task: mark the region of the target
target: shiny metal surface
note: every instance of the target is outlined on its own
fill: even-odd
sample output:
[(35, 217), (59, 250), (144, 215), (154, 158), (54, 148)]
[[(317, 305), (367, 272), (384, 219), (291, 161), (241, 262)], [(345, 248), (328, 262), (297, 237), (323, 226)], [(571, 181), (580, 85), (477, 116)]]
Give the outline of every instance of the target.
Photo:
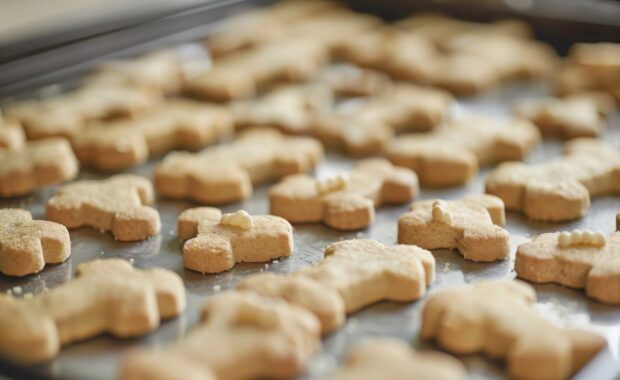
[[(51, 363), (33, 368), (21, 368), (5, 363), (0, 367), (24, 378), (38, 377), (87, 379), (110, 379), (116, 376), (118, 357), (127, 350), (139, 346), (157, 346), (173, 341), (190, 331), (197, 321), (202, 302), (215, 292), (231, 289), (241, 277), (263, 271), (286, 273), (321, 260), (324, 245), (338, 240), (367, 237), (391, 244), (395, 243), (397, 218), (408, 209), (408, 205), (379, 208), (374, 225), (362, 232), (346, 233), (331, 230), (321, 225), (302, 225), (295, 228), (295, 251), (294, 256), (264, 264), (241, 264), (228, 272), (217, 275), (202, 275), (183, 268), (180, 245), (176, 236), (176, 218), (181, 211), (195, 204), (159, 199), (155, 205), (162, 217), (162, 230), (159, 236), (140, 243), (122, 243), (114, 241), (113, 237), (88, 228), (71, 231), (72, 255), (65, 264), (49, 266), (39, 274), (20, 279), (0, 276), (0, 292), (21, 290), (20, 295), (39, 292), (70, 280), (73, 270), (79, 263), (97, 258), (120, 257), (133, 260), (136, 267), (164, 267), (179, 273), (185, 282), (189, 305), (183, 316), (163, 324), (158, 331), (142, 339), (120, 340), (104, 336), (69, 346)], [(590, 212), (581, 220), (563, 224), (533, 223), (514, 213), (507, 213), (507, 228), (511, 232), (512, 260), (483, 264), (465, 261), (458, 253), (445, 250), (435, 252), (437, 263), (437, 280), (429, 289), (430, 294), (440, 289), (483, 280), (515, 277), (513, 265), (515, 247), (538, 233), (581, 227), (608, 233), (615, 229), (615, 214), (620, 208), (620, 197), (608, 197), (594, 200)], [(565, 325), (585, 327), (605, 334), (610, 347), (576, 377), (582, 379), (614, 379), (620, 366), (620, 307), (607, 306), (588, 300), (582, 292), (555, 285), (536, 286), (539, 298), (537, 307), (549, 317)], [(379, 303), (351, 316), (344, 327), (324, 340), (323, 350), (313, 359), (303, 379), (315, 379), (337, 367), (342, 355), (358, 343), (377, 336), (394, 336), (411, 342), (418, 347), (429, 347), (418, 342), (417, 335), (420, 322), (421, 301), (409, 304)], [(494, 114), (508, 114), (512, 103), (519, 98), (545, 95), (545, 89), (538, 85), (521, 85), (501, 89), (479, 97), (460, 101), (453, 110), (455, 114), (481, 111)], [(21, 207), (29, 209), (36, 218), (44, 218), (44, 204), (57, 188), (49, 188), (27, 197), (0, 202), (0, 207)], [(465, 187), (440, 191), (422, 190), (420, 199), (435, 198), (456, 199), (468, 194), (483, 192), (488, 167), (472, 182)], [(468, 367), (472, 378), (501, 379), (505, 377), (501, 366), (476, 355), (462, 358)], [(245, 209), (254, 214), (268, 213), (267, 193), (269, 184), (257, 188), (249, 201), (224, 207), (224, 212)], [(353, 160), (331, 152), (315, 172), (322, 178), (352, 166)], [(530, 157), (529, 162), (541, 162), (561, 154), (562, 143), (558, 141), (545, 141)], [(620, 134), (617, 114), (603, 139), (620, 149)], [(157, 159), (132, 171), (150, 178)], [(79, 178), (104, 177), (90, 172), (83, 172)]]

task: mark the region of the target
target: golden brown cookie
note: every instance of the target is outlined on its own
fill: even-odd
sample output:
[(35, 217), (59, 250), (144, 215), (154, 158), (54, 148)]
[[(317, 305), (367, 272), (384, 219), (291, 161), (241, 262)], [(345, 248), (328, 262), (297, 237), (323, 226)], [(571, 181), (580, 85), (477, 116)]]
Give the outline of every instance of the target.
[(47, 221), (33, 220), (29, 211), (17, 209), (0, 209), (0, 273), (12, 276), (23, 276), (41, 271), (47, 263), (62, 263), (71, 255), (71, 247), (69, 234), (65, 226)]
[(229, 270), (238, 263), (245, 262), (263, 262), (278, 258), (292, 255), (294, 246), (292, 225), (280, 217), (269, 215), (263, 215), (253, 216), (244, 211), (222, 215), (219, 209), (204, 207), (185, 210), (178, 218), (178, 235), (181, 240), (185, 241), (183, 245), (183, 259), (185, 267), (202, 273), (218, 273)]
[(74, 178), (78, 172), (78, 163), (68, 142), (60, 137), (41, 141), (27, 143), (21, 149), (15, 150), (0, 149), (0, 197), (9, 197), (25, 195), (41, 188), (55, 184)]
[(153, 189), (149, 179), (130, 174), (124, 174), (111, 177), (104, 180), (81, 180), (63, 186), (53, 197), (48, 200), (46, 208), (46, 219), (60, 223), (71, 229), (87, 226), (98, 229), (102, 232), (110, 231), (118, 241), (137, 241), (146, 239), (159, 233), (161, 225), (158, 211), (152, 207), (146, 206), (154, 201)]
[(436, 249), (445, 248), (458, 250), (465, 259), (484, 262), (508, 258), (510, 252), (509, 235), (508, 231), (502, 228), (505, 222), (504, 205), (501, 199), (488, 195), (470, 195), (460, 200), (454, 201), (434, 200), (413, 202), (410, 211), (399, 218), (398, 229), (398, 242), (405, 244), (413, 244), (426, 249)]
[(424, 306), (422, 317), (421, 338), (425, 340), (434, 340), (439, 347), (451, 353), (462, 355), (483, 353), (491, 358), (506, 360), (508, 376), (515, 379), (567, 379), (574, 373), (587, 364), (606, 344), (603, 337), (588, 331), (559, 327), (539, 315), (534, 306), (536, 295), (532, 287), (520, 281), (489, 281), (441, 291), (429, 296)]
[(61, 347), (96, 336), (103, 333), (108, 333), (120, 338), (127, 338), (145, 335), (158, 327), (161, 319), (168, 319), (178, 316), (185, 308), (184, 286), (180, 277), (171, 271), (160, 269), (135, 270), (128, 261), (120, 259), (90, 261), (79, 265), (76, 271), (76, 278), (70, 282), (29, 298), (17, 299), (10, 296), (0, 295), (0, 330), (3, 338), (0, 342), (0, 355), (25, 364), (40, 363), (51, 359), (59, 353)]
[(368, 227), (374, 220), (375, 208), (387, 204), (399, 204), (407, 202), (416, 196), (419, 191), (417, 177), (413, 171), (399, 167), (395, 167), (384, 159), (368, 159), (359, 162), (349, 174), (321, 180), (316, 180), (309, 176), (301, 174), (286, 177), (269, 191), (270, 211), (273, 215), (278, 215), (293, 223), (323, 222), (330, 227), (342, 230), (354, 230)]
[(180, 152), (170, 154), (155, 168), (155, 185), (159, 194), (172, 198), (189, 199), (208, 204), (222, 204), (238, 201), (246, 198), (252, 193), (252, 184), (256, 185), (291, 174), (308, 172), (323, 158), (323, 150), (321, 144), (312, 138), (302, 137), (286, 137), (274, 130), (253, 130), (244, 134), (232, 143), (210, 148), (200, 153), (195, 154)]

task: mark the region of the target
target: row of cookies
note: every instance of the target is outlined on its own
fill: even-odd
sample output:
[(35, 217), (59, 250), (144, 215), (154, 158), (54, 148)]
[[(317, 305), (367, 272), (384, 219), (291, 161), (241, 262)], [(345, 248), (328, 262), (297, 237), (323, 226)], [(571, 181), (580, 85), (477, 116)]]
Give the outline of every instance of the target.
[[(418, 300), (433, 281), (435, 260), (430, 252), (412, 245), (387, 247), (373, 240), (350, 240), (329, 245), (325, 251), (325, 259), (317, 265), (287, 275), (259, 274), (242, 280), (235, 291), (210, 297), (203, 310), (203, 322), (181, 342), (159, 352), (141, 351), (131, 354), (122, 362), (121, 379), (173, 378), (182, 372), (191, 378), (255, 378), (259, 377), (288, 378), (301, 372), (320, 345), (320, 335), (329, 333), (343, 324), (345, 316), (381, 300), (408, 302)], [(79, 265), (76, 280), (34, 297), (17, 300), (9, 296), (1, 296), (0, 328), (6, 333), (0, 349), (4, 355), (20, 362), (35, 363), (53, 358), (62, 346), (106, 332), (122, 337), (143, 335), (157, 328), (160, 320), (180, 315), (185, 305), (182, 282), (174, 273), (160, 269), (137, 271), (123, 260), (98, 260)], [(533, 378), (542, 368), (549, 378), (566, 378), (587, 363), (606, 343), (597, 335), (583, 331), (558, 328), (539, 316), (532, 307), (535, 297), (534, 289), (522, 283), (499, 281), (439, 292), (428, 297), (423, 310), (422, 339), (435, 339), (440, 348), (456, 354), (481, 352), (506, 359), (510, 376), (517, 378)], [(292, 226), (276, 216), (251, 216), (243, 212), (221, 215), (218, 209), (187, 209), (179, 218), (178, 232), (180, 239), (199, 235), (187, 241), (183, 247), (193, 263), (204, 259), (205, 268), (217, 271), (229, 269), (237, 261), (263, 261), (292, 252)], [(439, 201), (422, 204), (429, 229), (446, 227), (470, 237), (469, 245), (485, 246), (485, 225), (475, 223), (483, 214), (474, 207), (488, 207), (489, 225), (500, 201), (487, 196), (481, 200), (472, 199), (450, 204)], [(526, 243), (546, 245), (550, 257), (558, 250), (575, 251), (616, 244), (615, 234), (609, 242), (597, 235), (591, 240), (585, 233), (568, 235), (540, 236), (541, 242)], [(460, 377), (465, 373), (457, 361), (445, 359)], [(249, 365), (240, 374), (236, 366), (240, 354)], [(455, 234), (444, 230), (427, 236), (442, 236), (448, 240)], [(534, 247), (535, 260), (555, 261), (552, 257), (543, 258)], [(566, 276), (567, 259), (557, 271)], [(104, 307), (106, 318), (89, 318), (101, 312)], [(72, 299), (71, 313), (66, 313), (67, 299)], [(534, 373), (530, 364), (533, 360), (538, 363)], [(523, 323), (509, 323), (516, 317)], [(215, 346), (222, 355), (212, 353)], [(24, 328), (15, 330), (15, 322)], [(34, 350), (31, 342), (39, 342)], [(493, 346), (486, 339), (495, 340)]]

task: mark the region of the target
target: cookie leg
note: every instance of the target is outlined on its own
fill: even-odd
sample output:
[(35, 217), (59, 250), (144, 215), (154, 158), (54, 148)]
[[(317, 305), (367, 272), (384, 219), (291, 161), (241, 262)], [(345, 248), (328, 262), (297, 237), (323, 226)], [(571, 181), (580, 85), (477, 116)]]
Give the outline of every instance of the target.
[(375, 213), (373, 201), (358, 195), (344, 194), (335, 194), (326, 199), (324, 206), (324, 223), (330, 227), (340, 230), (359, 230), (367, 227), (373, 222)]
[(159, 233), (161, 226), (158, 211), (148, 206), (144, 206), (126, 213), (116, 214), (112, 223), (112, 232), (115, 238), (120, 241), (140, 241)]
[(232, 253), (232, 248), (229, 241), (222, 239), (218, 239), (210, 237), (199, 237), (189, 240), (184, 244), (183, 251), (184, 267), (203, 273), (220, 273), (231, 269), (236, 264), (235, 259)]

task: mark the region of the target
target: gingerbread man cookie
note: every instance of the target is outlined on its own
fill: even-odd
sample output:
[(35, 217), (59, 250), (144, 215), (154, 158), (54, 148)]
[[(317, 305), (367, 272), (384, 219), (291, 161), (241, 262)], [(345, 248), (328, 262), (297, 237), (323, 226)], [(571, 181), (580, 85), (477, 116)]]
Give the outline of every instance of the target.
[(264, 296), (280, 298), (290, 303), (301, 307), (313, 313), (321, 323), (321, 333), (324, 335), (332, 332), (341, 326), (345, 320), (345, 308), (343, 299), (335, 289), (311, 278), (300, 275), (278, 275), (270, 273), (262, 273), (243, 278), (237, 285), (237, 289), (256, 292)]
[(136, 351), (125, 356), (121, 362), (120, 379), (127, 380), (167, 379), (171, 378), (194, 379), (226, 379), (247, 380), (260, 378), (279, 379), (291, 379), (302, 373), (311, 357), (321, 347), (319, 321), (309, 312), (304, 309), (277, 299), (266, 297), (250, 292), (227, 292), (210, 297), (203, 308), (202, 322), (178, 344), (166, 347), (159, 351)]
[(52, 197), (48, 200), (46, 208), (46, 219), (60, 223), (71, 229), (87, 226), (98, 229), (102, 232), (110, 231), (118, 241), (137, 241), (146, 239), (159, 233), (161, 225), (158, 211), (152, 207), (146, 206), (154, 201), (153, 189), (149, 180), (139, 176), (126, 174), (114, 176), (104, 180), (80, 180), (64, 186)]
[(83, 86), (72, 92), (53, 96), (42, 100), (32, 100), (14, 104), (6, 108), (7, 116), (14, 118), (21, 122), (28, 139), (41, 139), (60, 136), (71, 139), (79, 134), (85, 128), (86, 122), (126, 117), (133, 117), (155, 106), (160, 101), (161, 96), (147, 89), (131, 86), (109, 83), (98, 83)]
[(184, 286), (180, 277), (171, 271), (160, 269), (135, 270), (128, 261), (120, 259), (90, 261), (78, 266), (75, 280), (30, 298), (16, 299), (10, 296), (0, 295), (0, 331), (3, 338), (0, 342), (0, 355), (25, 364), (40, 363), (51, 359), (58, 354), (60, 347), (96, 336), (103, 333), (108, 333), (120, 338), (125, 338), (145, 335), (158, 327), (161, 319), (168, 319), (178, 316), (185, 308)]
[(488, 195), (471, 195), (457, 201), (434, 200), (414, 202), (410, 211), (399, 218), (398, 229), (398, 242), (405, 244), (413, 244), (426, 249), (438, 249), (445, 248), (458, 250), (465, 259), (481, 262), (488, 262), (507, 258), (510, 252), (509, 233), (501, 227), (505, 222), (504, 204), (500, 198)]
[(0, 149), (0, 197), (9, 197), (25, 195), (41, 188), (55, 184), (74, 178), (78, 172), (78, 163), (68, 142), (60, 138), (28, 143), (19, 150)]
[(3, 118), (0, 109), (0, 149), (6, 149), (17, 150), (23, 147), (25, 140), (25, 136), (20, 124), (20, 123), (13, 119), (7, 118)]
[(17, 209), (0, 209), (0, 273), (12, 276), (23, 276), (41, 271), (47, 263), (62, 263), (71, 255), (71, 248), (69, 234), (66, 227), (56, 223), (39, 220), (33, 220), (29, 211)]
[(235, 125), (237, 129), (252, 127), (275, 127), (286, 133), (293, 134), (308, 134), (312, 132), (315, 114), (324, 112), (332, 106), (333, 99), (331, 90), (325, 86), (318, 84), (303, 84), (280, 87), (257, 99), (246, 100), (233, 103), (232, 108), (235, 119)]
[(443, 128), (437, 129), (428, 134), (399, 136), (391, 141), (386, 150), (388, 159), (396, 165), (407, 167), (415, 171), (420, 177), (422, 185), (434, 187), (444, 187), (464, 184), (476, 175), (480, 166), (508, 160), (523, 160), (540, 140), (540, 135), (535, 126), (526, 120), (518, 119), (504, 119), (478, 115), (464, 117), (450, 122)]
[(86, 83), (102, 84), (124, 84), (147, 88), (159, 93), (172, 94), (178, 92), (182, 83), (183, 75), (181, 62), (177, 54), (172, 51), (160, 50), (136, 58), (125, 60), (106, 61), (95, 68), (94, 72), (85, 78)]
[(543, 164), (532, 166), (515, 162), (503, 163), (486, 178), (486, 192), (500, 197), (504, 202), (508, 210), (522, 211), (529, 219), (544, 221), (564, 221), (576, 219), (585, 215), (590, 206), (590, 198), (605, 195), (617, 193), (620, 189), (617, 178), (620, 172), (620, 154), (610, 147), (594, 139), (581, 138), (569, 141), (565, 145), (565, 156)]
[(425, 340), (435, 340), (438, 346), (447, 351), (455, 354), (464, 355), (482, 352), (494, 359), (506, 360), (509, 377), (517, 379), (567, 379), (574, 373), (587, 364), (606, 344), (604, 338), (597, 334), (581, 330), (558, 327), (540, 316), (534, 307), (536, 293), (532, 287), (520, 281), (488, 281), (442, 291), (429, 296), (424, 306), (422, 317), (421, 338)]
[(342, 241), (328, 245), (325, 250), (325, 259), (315, 266), (302, 269), (295, 274), (312, 279), (339, 292), (344, 301), (346, 314), (350, 314), (374, 303), (385, 300), (400, 302), (410, 302), (421, 298), (430, 284), (434, 281), (435, 265), (435, 259), (429, 251), (413, 246), (398, 245), (389, 247), (377, 241), (368, 239)]
[(384, 204), (398, 204), (408, 202), (418, 194), (418, 185), (417, 178), (414, 172), (407, 169), (393, 166), (384, 159), (368, 159), (359, 162), (348, 176), (339, 176), (322, 180), (316, 180), (306, 175), (295, 175), (286, 177), (278, 184), (271, 188), (269, 192), (270, 208), (271, 213), (282, 217), (293, 223), (322, 222), (335, 229), (348, 230), (362, 229), (370, 225), (374, 219), (375, 207), (379, 207)]
[(546, 283), (551, 282), (579, 289), (585, 289), (588, 296), (602, 302), (612, 304), (620, 304), (620, 232), (614, 232), (608, 237), (599, 232), (575, 230), (571, 232), (551, 233), (539, 235), (529, 242), (519, 245), (516, 253), (515, 270), (519, 278), (538, 283)]
[(343, 367), (325, 378), (325, 380), (370, 380), (383, 379), (398, 380), (421, 379), (450, 380), (463, 380), (467, 378), (467, 371), (463, 364), (457, 359), (439, 352), (417, 352), (404, 342), (393, 338), (376, 338), (355, 348), (346, 355)]
[(203, 99), (217, 101), (227, 101), (249, 97), (255, 95), (259, 88), (271, 82), (280, 81), (302, 81), (316, 75), (323, 66), (327, 63), (329, 56), (327, 47), (317, 39), (303, 37), (286, 39), (277, 42), (262, 44), (255, 49), (234, 53), (215, 61), (213, 67), (198, 75), (187, 80), (184, 86), (184, 91), (189, 95)]
[(230, 134), (233, 128), (233, 117), (225, 108), (187, 100), (176, 99), (166, 101), (155, 109), (130, 120), (115, 121), (89, 127), (73, 139), (73, 145), (77, 156), (82, 163), (100, 170), (115, 171), (144, 162), (151, 156), (169, 152), (176, 149), (185, 150), (196, 150), (211, 144)]
[(604, 130), (607, 117), (611, 110), (615, 110), (614, 100), (610, 95), (603, 93), (594, 95), (585, 93), (570, 96), (562, 99), (554, 98), (539, 99), (525, 101), (517, 105), (516, 112), (519, 116), (531, 120), (541, 131), (543, 135), (561, 137), (567, 139), (579, 137), (596, 137)]
[(291, 174), (308, 172), (323, 158), (323, 150), (321, 144), (312, 138), (302, 137), (286, 137), (273, 130), (253, 130), (244, 134), (232, 143), (211, 148), (197, 154), (183, 153), (171, 153), (155, 168), (155, 187), (161, 195), (172, 198), (186, 198), (208, 204), (222, 204), (238, 201), (246, 198), (252, 193), (252, 184), (256, 185)]
[(203, 273), (219, 273), (231, 269), (236, 263), (247, 262), (263, 262), (282, 257), (290, 256), (293, 252), (293, 228), (286, 220), (276, 216), (266, 215), (251, 216), (245, 211), (222, 215), (219, 209), (205, 207), (185, 210), (178, 218), (178, 234), (180, 239), (185, 241), (183, 248), (184, 267)]

